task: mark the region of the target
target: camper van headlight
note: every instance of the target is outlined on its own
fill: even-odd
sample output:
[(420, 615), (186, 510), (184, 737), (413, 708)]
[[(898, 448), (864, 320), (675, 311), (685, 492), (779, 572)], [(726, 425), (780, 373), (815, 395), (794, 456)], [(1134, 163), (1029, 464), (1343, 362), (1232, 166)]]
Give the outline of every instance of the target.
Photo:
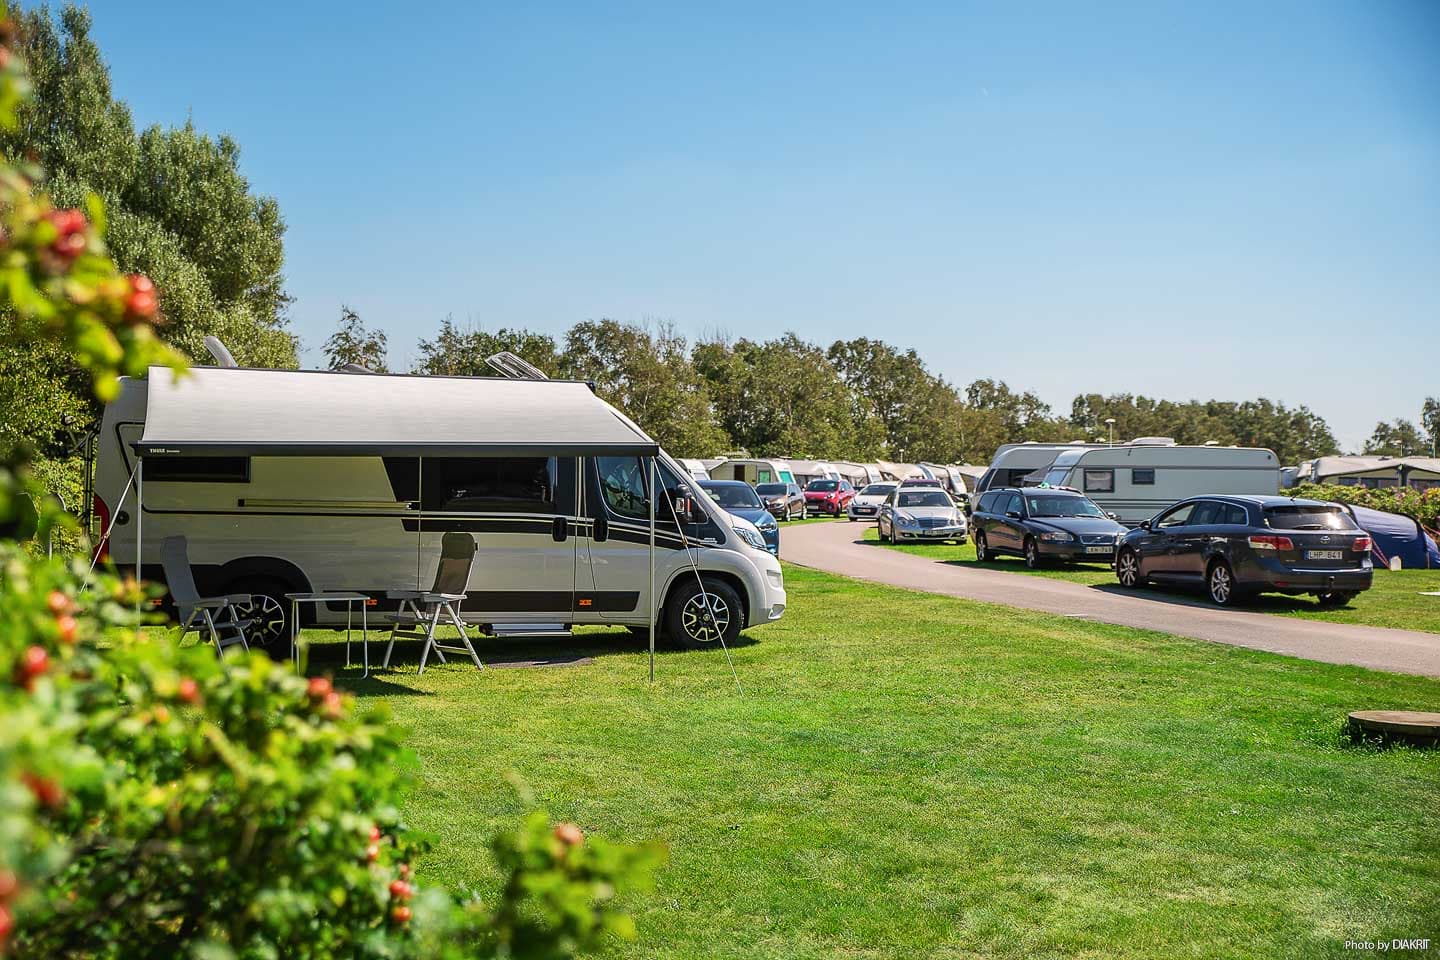
[(737, 525), (733, 528), (743, 541), (754, 549), (761, 550), (765, 550), (765, 544), (763, 538), (756, 529), (749, 527), (744, 527)]

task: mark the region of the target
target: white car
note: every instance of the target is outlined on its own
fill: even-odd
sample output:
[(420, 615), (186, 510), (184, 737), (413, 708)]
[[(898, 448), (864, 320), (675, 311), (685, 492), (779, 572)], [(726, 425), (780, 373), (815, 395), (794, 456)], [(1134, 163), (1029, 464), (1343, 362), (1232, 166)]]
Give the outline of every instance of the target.
[(878, 519), (878, 537), (883, 542), (898, 543), (904, 541), (952, 541), (958, 544), (965, 544), (968, 534), (968, 526), (965, 518), (946, 491), (938, 487), (916, 485), (898, 487), (882, 505)]
[(851, 522), (861, 519), (873, 520), (877, 517), (881, 507), (898, 485), (893, 482), (869, 483), (852, 499), (847, 509), (847, 517)]

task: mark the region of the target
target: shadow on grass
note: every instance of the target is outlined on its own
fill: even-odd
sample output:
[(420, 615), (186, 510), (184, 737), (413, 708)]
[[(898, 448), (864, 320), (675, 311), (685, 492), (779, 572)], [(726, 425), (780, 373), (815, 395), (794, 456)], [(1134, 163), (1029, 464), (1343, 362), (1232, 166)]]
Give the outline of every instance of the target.
[(1349, 607), (1329, 608), (1321, 607), (1313, 597), (1276, 594), (1267, 594), (1247, 597), (1228, 608), (1219, 608), (1205, 597), (1202, 586), (1169, 585), (1161, 586), (1151, 585), (1138, 589), (1128, 589), (1116, 583), (1090, 585), (1092, 589), (1109, 594), (1149, 600), (1167, 604), (1214, 609), (1231, 609), (1249, 612), (1280, 614), (1326, 610), (1343, 610)]

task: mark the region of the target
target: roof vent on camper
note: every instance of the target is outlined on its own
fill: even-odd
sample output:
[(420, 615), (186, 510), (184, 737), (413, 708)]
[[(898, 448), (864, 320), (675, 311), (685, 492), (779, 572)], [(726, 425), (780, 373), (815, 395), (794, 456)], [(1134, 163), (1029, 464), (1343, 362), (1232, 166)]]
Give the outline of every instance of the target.
[(339, 371), (347, 373), (358, 374), (375, 375), (375, 371), (359, 363), (349, 362), (342, 365)]
[(212, 335), (206, 335), (203, 341), (206, 348), (215, 360), (217, 365), (222, 368), (238, 368), (238, 364), (226, 346), (216, 337)]
[(486, 358), (486, 363), (504, 377), (511, 379), (536, 380), (548, 380), (549, 378), (545, 373), (510, 351), (503, 351)]
[(1174, 438), (1153, 436), (1151, 437), (1140, 437), (1133, 440), (1131, 444), (1135, 446), (1173, 446), (1177, 444)]

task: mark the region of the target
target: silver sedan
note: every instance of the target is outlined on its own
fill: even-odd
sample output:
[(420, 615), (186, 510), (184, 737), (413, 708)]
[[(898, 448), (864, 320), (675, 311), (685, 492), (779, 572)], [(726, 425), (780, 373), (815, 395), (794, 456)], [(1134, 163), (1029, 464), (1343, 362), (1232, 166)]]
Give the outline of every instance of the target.
[(893, 492), (881, 508), (878, 518), (878, 534), (881, 542), (935, 542), (952, 541), (958, 544), (965, 544), (968, 534), (966, 519), (948, 495), (940, 488), (900, 487)]

